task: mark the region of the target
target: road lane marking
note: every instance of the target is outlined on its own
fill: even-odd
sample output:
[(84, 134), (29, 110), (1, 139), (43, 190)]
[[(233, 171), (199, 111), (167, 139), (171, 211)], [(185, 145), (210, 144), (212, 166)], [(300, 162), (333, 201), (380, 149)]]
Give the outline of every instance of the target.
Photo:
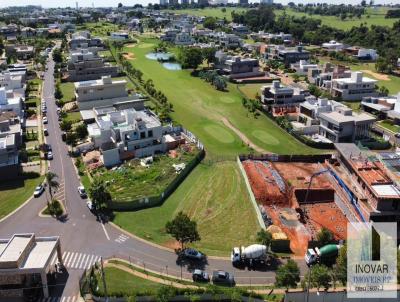
[(107, 240), (110, 240), (110, 238), (102, 221), (101, 223), (102, 227), (106, 236)]
[(85, 254), (79, 254), (79, 255), (76, 260), (72, 266), (72, 268), (78, 268), (79, 264), (81, 260), (81, 257)]

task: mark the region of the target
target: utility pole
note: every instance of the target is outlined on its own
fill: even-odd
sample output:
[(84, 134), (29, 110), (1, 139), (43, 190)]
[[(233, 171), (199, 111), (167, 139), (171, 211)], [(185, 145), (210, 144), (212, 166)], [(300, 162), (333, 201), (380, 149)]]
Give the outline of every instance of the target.
[(306, 298), (306, 302), (309, 302), (309, 295), (310, 289), (310, 285), (311, 271), (312, 265), (310, 265), (308, 274), (308, 278), (307, 291)]
[(105, 297), (106, 299), (107, 302), (108, 300), (107, 290), (105, 277), (103, 265), (103, 259), (102, 257), (100, 258), (101, 264), (101, 271), (103, 283)]

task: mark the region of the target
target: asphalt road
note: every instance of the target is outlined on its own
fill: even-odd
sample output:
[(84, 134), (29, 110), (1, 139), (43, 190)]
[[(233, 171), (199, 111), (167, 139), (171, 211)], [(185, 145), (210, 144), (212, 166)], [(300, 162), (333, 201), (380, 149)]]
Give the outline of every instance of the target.
[[(54, 159), (50, 163), (49, 170), (58, 174), (61, 187), (55, 196), (63, 201), (68, 214), (65, 221), (59, 221), (54, 218), (39, 217), (39, 213), (46, 205), (47, 192), (38, 198), (33, 199), (13, 215), (0, 223), (0, 238), (8, 238), (17, 233), (34, 233), (38, 236), (60, 236), (64, 261), (69, 274), (64, 286), (51, 289), (51, 296), (66, 297), (79, 295), (78, 281), (83, 269), (100, 258), (121, 257), (147, 269), (189, 279), (194, 265), (177, 263), (177, 257), (175, 253), (139, 239), (127, 236), (112, 225), (100, 223), (87, 207), (85, 201), (81, 199), (77, 191), (80, 182), (71, 159), (68, 155), (68, 149), (61, 139), (61, 131), (58, 125), (58, 119), (54, 97), (54, 62), (50, 59), (48, 63), (48, 69), (45, 73), (43, 92), (43, 96), (47, 104), (48, 125), (45, 125), (49, 133), (45, 140), (52, 146)], [(274, 282), (274, 274), (272, 270), (258, 271), (240, 270), (232, 267), (230, 261), (221, 259), (209, 259), (204, 268), (210, 273), (217, 268), (234, 273), (235, 279), (238, 284), (265, 284)], [(299, 261), (303, 275), (306, 269), (303, 261)]]

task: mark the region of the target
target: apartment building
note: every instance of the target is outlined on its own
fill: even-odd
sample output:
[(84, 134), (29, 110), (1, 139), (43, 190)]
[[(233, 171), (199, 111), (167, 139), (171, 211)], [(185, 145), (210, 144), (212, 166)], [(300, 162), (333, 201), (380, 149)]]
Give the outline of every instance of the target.
[(67, 72), (65, 75), (66, 80), (69, 81), (74, 82), (99, 79), (103, 76), (108, 76), (114, 77), (118, 75), (119, 71), (118, 66), (114, 66), (108, 63), (104, 63), (104, 60), (95, 54), (85, 49), (80, 49), (82, 50), (72, 51), (67, 64)]
[(334, 97), (338, 97), (346, 101), (360, 100), (364, 97), (370, 96), (373, 97), (378, 96), (378, 92), (376, 92), (375, 87), (377, 80), (372, 79), (367, 77), (364, 77), (362, 72), (352, 72), (350, 78), (332, 79), (331, 95)]

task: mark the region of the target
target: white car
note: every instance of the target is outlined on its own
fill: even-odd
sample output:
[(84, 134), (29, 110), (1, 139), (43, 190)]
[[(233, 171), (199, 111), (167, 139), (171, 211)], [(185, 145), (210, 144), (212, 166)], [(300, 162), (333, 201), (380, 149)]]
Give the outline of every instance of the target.
[(79, 186), (78, 188), (78, 192), (81, 198), (87, 198), (87, 194), (84, 187), (83, 186)]
[(44, 186), (42, 185), (40, 185), (36, 187), (34, 193), (34, 197), (36, 198), (40, 196), (44, 191)]
[(94, 207), (93, 209), (93, 205), (91, 201), (89, 199), (86, 203), (86, 204), (90, 211), (93, 211)]
[(47, 117), (43, 117), (43, 124), (48, 124), (48, 120)]
[(47, 158), (48, 160), (52, 160), (53, 158), (52, 150), (51, 152), (50, 150), (47, 154)]

